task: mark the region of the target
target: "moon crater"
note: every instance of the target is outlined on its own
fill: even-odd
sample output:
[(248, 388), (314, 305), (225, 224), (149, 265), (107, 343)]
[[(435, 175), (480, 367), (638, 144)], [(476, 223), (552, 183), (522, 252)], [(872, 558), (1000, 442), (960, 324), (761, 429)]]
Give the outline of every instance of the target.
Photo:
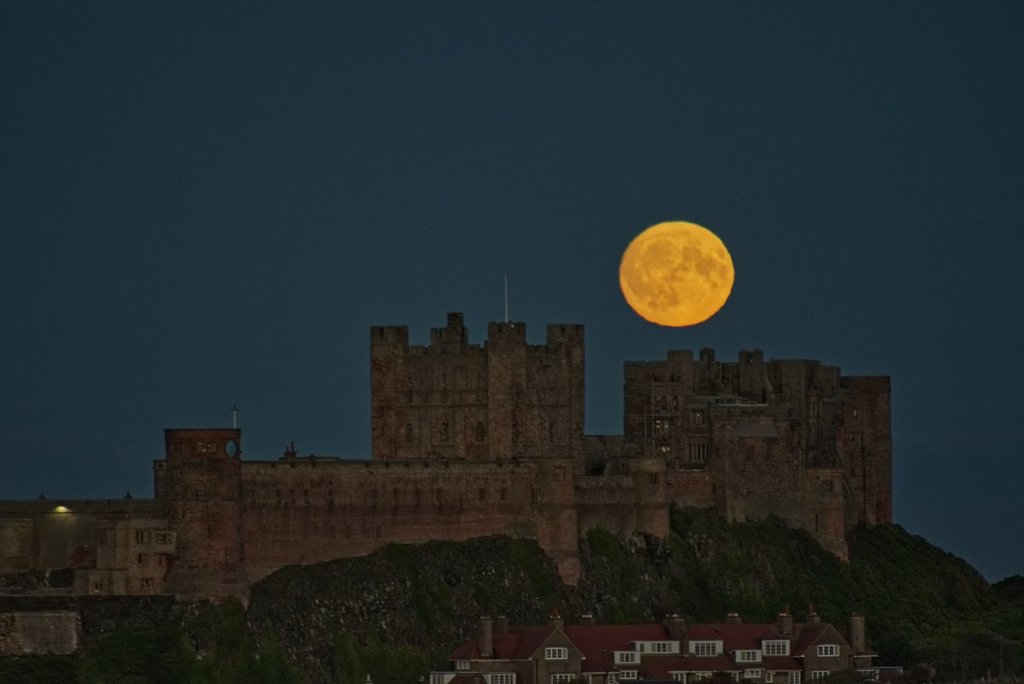
[(619, 270), (620, 286), (627, 302), (641, 317), (656, 324), (677, 327), (699, 324), (712, 316), (726, 303), (734, 282), (734, 271), (731, 256), (720, 239), (712, 232), (696, 224), (685, 222), (666, 222), (650, 227), (635, 238), (624, 252)]

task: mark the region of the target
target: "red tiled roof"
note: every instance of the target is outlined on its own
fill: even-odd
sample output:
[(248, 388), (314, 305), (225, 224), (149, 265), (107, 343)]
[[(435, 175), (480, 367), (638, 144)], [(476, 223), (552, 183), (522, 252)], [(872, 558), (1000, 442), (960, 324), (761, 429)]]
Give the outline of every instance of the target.
[[(494, 650), (493, 659), (506, 660), (521, 660), (528, 659), (540, 646), (553, 631), (553, 627), (549, 625), (542, 626), (509, 626), (505, 634), (494, 634), (492, 638)], [(450, 660), (477, 660), (482, 658), (479, 645), (477, 639), (470, 639), (459, 646), (450, 656)]]
[(658, 623), (650, 625), (569, 625), (564, 628), (566, 635), (582, 652), (585, 659), (582, 668), (584, 672), (604, 672), (614, 669), (612, 652), (632, 650), (631, 641), (664, 641), (670, 638), (666, 628)]
[[(791, 670), (802, 669), (796, 656), (803, 656), (829, 626), (823, 623), (795, 623), (791, 634), (783, 636), (777, 623), (726, 623), (722, 624), (695, 624), (687, 626), (687, 639), (692, 640), (722, 640), (724, 655), (709, 657), (698, 657), (685, 654), (673, 655), (643, 654), (641, 669), (658, 676), (674, 670), (695, 671), (731, 671), (749, 668), (761, 668), (775, 670)], [(563, 628), (566, 635), (581, 651), (585, 659), (582, 670), (586, 672), (603, 672), (615, 669), (632, 669), (628, 665), (615, 668), (612, 651), (632, 651), (632, 641), (663, 641), (671, 639), (667, 628), (660, 624), (641, 625), (568, 625)], [(529, 659), (553, 631), (552, 625), (539, 626), (510, 626), (506, 633), (493, 635), (494, 659)], [(790, 656), (768, 656), (760, 663), (735, 663), (732, 654), (738, 650), (760, 649), (763, 641), (770, 639), (791, 639)], [(478, 641), (471, 639), (459, 646), (451, 656), (452, 660), (481, 660)]]

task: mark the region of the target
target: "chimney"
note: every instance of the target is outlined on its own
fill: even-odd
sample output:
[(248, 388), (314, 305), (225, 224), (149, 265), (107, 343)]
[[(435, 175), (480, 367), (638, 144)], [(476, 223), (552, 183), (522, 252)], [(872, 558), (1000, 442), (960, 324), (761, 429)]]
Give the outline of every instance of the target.
[(557, 607), (551, 609), (552, 610), (549, 616), (549, 625), (557, 629), (562, 629), (564, 624)]
[(504, 615), (498, 615), (495, 619), (495, 626), (494, 633), (499, 635), (503, 635), (507, 634), (508, 630), (508, 618)]
[(793, 632), (793, 620), (792, 616), (789, 612), (789, 606), (787, 605), (783, 612), (779, 613), (778, 618), (778, 626), (781, 635), (791, 635)]
[[(683, 642), (686, 636), (686, 624), (685, 619), (674, 613), (670, 613), (664, 617), (664, 624), (669, 634), (671, 640)], [(681, 642), (681, 650), (685, 652), (682, 644)]]
[(493, 620), (488, 616), (482, 616), (480, 619), (478, 641), (480, 656), (485, 657), (493, 657)]
[(808, 611), (807, 622), (809, 624), (820, 624), (820, 618), (814, 607), (813, 603), (809, 605)]
[(731, 612), (727, 614), (725, 624), (741, 624), (742, 620), (740, 614), (737, 612)]
[(855, 654), (861, 654), (866, 652), (865, 633), (865, 620), (864, 616), (854, 612), (849, 619), (849, 637), (850, 645)]
[(581, 614), (580, 621), (580, 625), (593, 625), (597, 623), (593, 614), (589, 612)]

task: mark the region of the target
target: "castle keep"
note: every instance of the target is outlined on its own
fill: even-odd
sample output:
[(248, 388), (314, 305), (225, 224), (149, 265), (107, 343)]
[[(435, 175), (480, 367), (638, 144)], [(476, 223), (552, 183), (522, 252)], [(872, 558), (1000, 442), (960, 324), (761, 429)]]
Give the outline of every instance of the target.
[(471, 344), (461, 314), (449, 314), (446, 327), (432, 330), (429, 346), (410, 345), (406, 326), (373, 327), (371, 333), (372, 458), (360, 461), (301, 455), (290, 449), (277, 460), (242, 460), (241, 431), (236, 429), (167, 430), (165, 456), (155, 462), (155, 499), (115, 501), (33, 501), (0, 503), (0, 573), (74, 568), (74, 592), (132, 594), (171, 592), (189, 596), (244, 594), (249, 584), (285, 565), (362, 555), (389, 543), (458, 540), (496, 534), (537, 539), (569, 582), (579, 576), (578, 539), (588, 529), (599, 526), (620, 534), (667, 535), (670, 505), (713, 507), (733, 520), (775, 515), (808, 530), (838, 557), (846, 558), (845, 531), (858, 522), (877, 523), (891, 521), (890, 389), (888, 377), (842, 377), (838, 368), (813, 361), (766, 361), (760, 351), (742, 351), (737, 361), (721, 362), (711, 350), (670, 352), (664, 361), (625, 364), (623, 435), (584, 435), (584, 338), (582, 325), (549, 325), (544, 345), (527, 344), (524, 323), (491, 323), (484, 344)]

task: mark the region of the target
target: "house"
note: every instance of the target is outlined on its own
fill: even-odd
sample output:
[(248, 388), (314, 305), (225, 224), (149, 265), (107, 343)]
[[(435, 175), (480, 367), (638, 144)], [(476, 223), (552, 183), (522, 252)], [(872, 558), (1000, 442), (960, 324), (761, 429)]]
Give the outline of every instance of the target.
[(689, 624), (677, 615), (668, 615), (662, 624), (626, 625), (598, 625), (587, 615), (577, 624), (567, 626), (557, 614), (542, 626), (509, 626), (504, 618), (481, 618), (477, 636), (461, 644), (451, 655), (453, 671), (431, 673), (430, 684), (459, 684), (478, 681), (487, 684), (559, 684), (582, 680), (592, 684), (675, 682), (697, 682), (718, 673), (727, 673), (733, 680), (769, 684), (810, 684), (837, 672), (855, 670), (868, 678), (878, 674), (871, 664), (875, 654), (865, 647), (863, 616), (854, 614), (850, 619), (848, 632), (845, 636), (830, 624), (822, 622), (812, 610), (805, 623), (795, 623), (787, 608), (774, 623), (761, 624), (743, 623), (738, 614), (731, 614), (723, 624)]

